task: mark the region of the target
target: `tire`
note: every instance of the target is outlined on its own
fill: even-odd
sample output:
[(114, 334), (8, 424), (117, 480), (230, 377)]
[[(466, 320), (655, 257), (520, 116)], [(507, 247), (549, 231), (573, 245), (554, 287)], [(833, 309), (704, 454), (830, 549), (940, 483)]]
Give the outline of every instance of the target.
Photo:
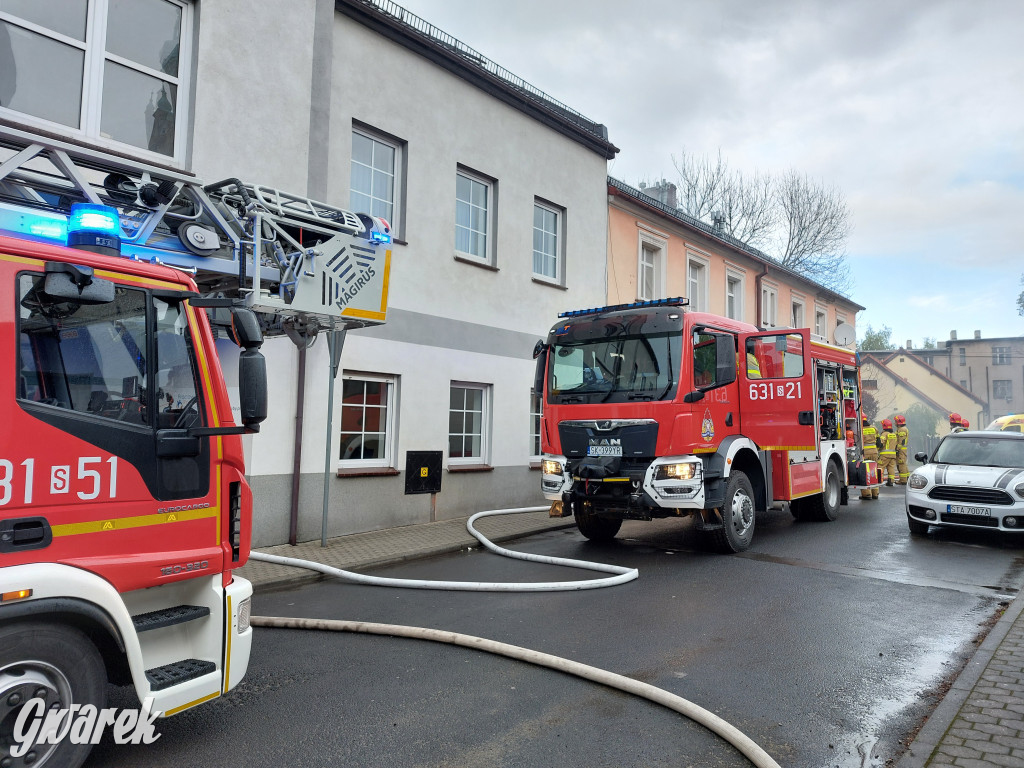
[(823, 522), (832, 521), (837, 519), (842, 497), (843, 486), (835, 462), (830, 461), (827, 465), (824, 489), (821, 494), (808, 497), (802, 501), (805, 519)]
[(805, 499), (794, 499), (789, 502), (789, 509), (794, 519), (798, 521), (807, 521), (807, 515)]
[(719, 552), (727, 554), (742, 552), (749, 548), (753, 537), (755, 521), (755, 503), (751, 484), (745, 473), (737, 470), (731, 473), (726, 486), (724, 504), (720, 511), (723, 525), (720, 529), (711, 531), (712, 543)]
[(620, 528), (622, 523), (621, 519), (599, 516), (590, 507), (586, 507), (582, 504), (577, 504), (574, 513), (576, 525), (581, 534), (591, 541), (598, 542), (605, 542), (613, 540)]
[(908, 527), (911, 535), (918, 536), (927, 534), (930, 525), (927, 523), (915, 520), (908, 514), (907, 517)]
[(11, 758), (14, 726), (25, 702), (42, 694), (47, 710), (55, 706), (66, 708), (73, 704), (82, 705), (91, 704), (100, 709), (105, 706), (107, 680), (103, 661), (94, 644), (79, 630), (54, 624), (35, 622), (31, 623), (16, 623), (0, 628), (0, 764), (9, 759), (12, 765), (31, 765), (35, 768), (77, 768), (84, 762), (92, 747), (88, 744), (74, 744), (65, 737), (57, 745), (38, 744), (20, 758)]

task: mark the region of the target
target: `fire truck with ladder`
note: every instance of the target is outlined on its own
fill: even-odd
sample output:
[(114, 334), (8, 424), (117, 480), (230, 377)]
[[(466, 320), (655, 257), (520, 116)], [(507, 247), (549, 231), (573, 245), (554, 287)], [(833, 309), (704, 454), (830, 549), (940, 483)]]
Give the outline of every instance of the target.
[[(855, 352), (812, 337), (808, 329), (763, 330), (733, 319), (689, 310), (687, 299), (670, 299), (566, 312), (536, 348), (536, 391), (543, 393), (542, 432), (542, 491), (552, 503), (551, 516), (573, 516), (581, 534), (594, 541), (611, 540), (625, 520), (689, 516), (717, 550), (729, 553), (744, 551), (751, 545), (757, 515), (786, 502), (797, 520), (834, 520), (851, 486), (878, 483), (872, 467), (860, 461), (860, 387)], [(853, 431), (854, 445), (848, 445), (848, 431)]]
[[(206, 185), (191, 175), (0, 126), (0, 397), (4, 414), (0, 447), (0, 765), (79, 766), (90, 746), (40, 742), (19, 757), (12, 757), (14, 723), (29, 700), (43, 699), (46, 711), (90, 704), (103, 708), (108, 682), (133, 686), (140, 701), (152, 700), (151, 712), (173, 715), (229, 692), (245, 675), (250, 651), (250, 583), (232, 573), (248, 560), (253, 496), (245, 477), (242, 434), (256, 432), (268, 413), (266, 367), (260, 348), (264, 336), (285, 335), (307, 347), (321, 333), (384, 322), (391, 251), (388, 222), (234, 178)], [(217, 351), (234, 349), (229, 379), (237, 369), (237, 420)]]

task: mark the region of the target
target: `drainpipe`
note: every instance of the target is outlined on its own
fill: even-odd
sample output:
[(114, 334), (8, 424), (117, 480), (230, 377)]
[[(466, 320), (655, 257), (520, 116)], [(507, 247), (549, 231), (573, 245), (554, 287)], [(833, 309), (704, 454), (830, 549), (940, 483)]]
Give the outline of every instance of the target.
[(307, 352), (306, 346), (298, 346), (297, 399), (294, 438), (292, 483), (290, 513), (289, 544), (293, 546), (297, 544), (298, 511), (299, 503), (301, 455), (303, 427), (306, 358)]

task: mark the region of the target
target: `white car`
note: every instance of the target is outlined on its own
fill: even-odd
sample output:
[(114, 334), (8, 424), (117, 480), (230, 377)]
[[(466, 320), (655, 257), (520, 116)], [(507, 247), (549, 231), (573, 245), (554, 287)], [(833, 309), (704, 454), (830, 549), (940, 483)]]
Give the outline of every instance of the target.
[(925, 534), (930, 525), (973, 528), (986, 528), (1002, 531), (1024, 531), (1024, 434), (1010, 432), (964, 431), (947, 435), (938, 445), (930, 458), (926, 453), (917, 453), (914, 458), (926, 463), (911, 474), (908, 480), (906, 494), (906, 510), (910, 534)]

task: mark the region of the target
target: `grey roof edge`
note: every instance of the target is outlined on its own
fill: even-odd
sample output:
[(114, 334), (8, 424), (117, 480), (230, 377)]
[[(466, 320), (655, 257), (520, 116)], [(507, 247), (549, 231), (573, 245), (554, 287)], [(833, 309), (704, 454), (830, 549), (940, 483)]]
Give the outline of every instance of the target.
[(699, 233), (772, 268), (795, 278), (815, 288), (832, 300), (840, 300), (853, 307), (858, 311), (867, 309), (848, 297), (833, 290), (781, 264), (763, 252), (678, 209), (674, 209), (655, 198), (609, 175), (608, 184), (613, 194), (617, 193), (631, 198), (636, 202), (673, 221)]
[[(933, 408), (941, 412), (948, 410), (905, 378), (900, 376), (888, 366), (888, 362), (892, 357), (891, 350), (881, 351), (858, 351), (861, 369), (863, 369), (865, 359), (869, 359), (881, 370), (901, 385), (905, 387), (926, 402)], [(917, 361), (922, 365), (933, 370), (948, 383), (968, 396), (980, 405), (986, 405), (986, 402), (975, 395), (963, 389), (939, 371), (933, 368), (922, 361)], [(887, 355), (885, 359), (880, 359), (883, 354)]]
[(921, 359), (921, 355), (915, 353), (901, 346), (894, 350), (890, 351), (884, 362), (887, 366), (896, 355), (904, 354), (910, 357), (915, 363), (928, 369), (945, 381), (949, 385), (958, 390), (965, 395), (970, 397), (978, 403), (982, 405), (988, 405), (986, 400), (979, 397), (965, 388), (933, 366)]
[(390, 0), (335, 0), (336, 10), (436, 64), (493, 96), (608, 159), (613, 159), (620, 150), (608, 140), (607, 127), (588, 118), (528, 83), (450, 35)]

